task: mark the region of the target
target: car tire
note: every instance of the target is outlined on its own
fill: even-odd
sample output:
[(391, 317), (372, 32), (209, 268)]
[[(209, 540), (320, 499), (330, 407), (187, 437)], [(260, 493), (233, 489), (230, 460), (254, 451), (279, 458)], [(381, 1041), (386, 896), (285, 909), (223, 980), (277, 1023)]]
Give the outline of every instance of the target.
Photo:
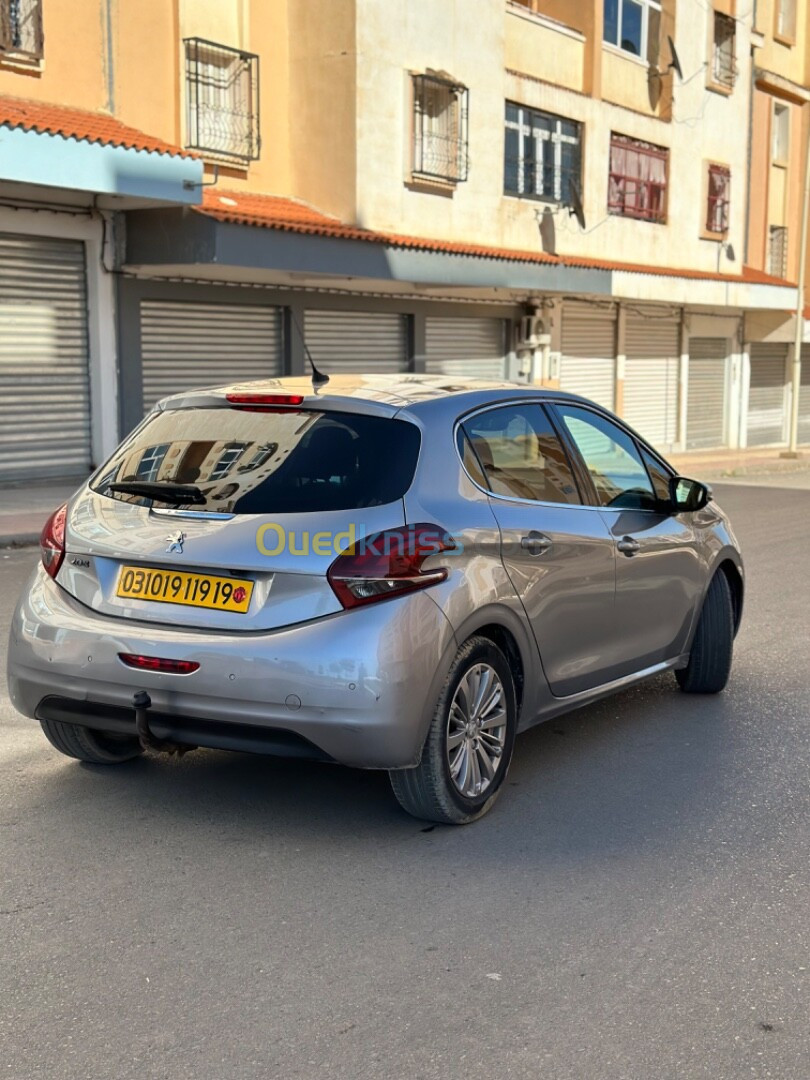
[[(513, 749), (517, 722), (517, 706), (513, 675), (504, 654), (487, 638), (474, 636), (463, 644), (456, 655), (438, 699), (419, 765), (414, 768), (390, 771), (389, 776), (394, 793), (401, 806), (415, 818), (446, 824), (466, 824), (479, 818), (489, 811), (499, 794), (508, 771)], [(492, 776), (488, 775), (487, 762), (492, 769)], [(475, 698), (479, 698), (477, 716)]]
[(686, 693), (715, 694), (723, 690), (727, 684), (732, 664), (734, 633), (734, 612), (729, 582), (721, 570), (712, 579), (703, 604), (690, 653), (688, 665), (674, 673), (681, 690)]
[(121, 763), (137, 757), (143, 752), (139, 740), (130, 736), (93, 730), (69, 723), (51, 720), (40, 720), (44, 734), (55, 748), (67, 756), (87, 763), (108, 765)]

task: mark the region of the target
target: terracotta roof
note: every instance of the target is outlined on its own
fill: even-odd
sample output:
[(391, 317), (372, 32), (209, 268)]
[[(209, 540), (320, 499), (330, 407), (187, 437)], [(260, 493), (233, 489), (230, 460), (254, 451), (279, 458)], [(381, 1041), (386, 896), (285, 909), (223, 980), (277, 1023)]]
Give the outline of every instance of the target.
[(554, 256), (540, 251), (532, 251), (405, 235), (386, 231), (375, 231), (349, 225), (306, 204), (289, 198), (235, 191), (213, 189), (205, 190), (202, 206), (192, 208), (198, 212), (222, 221), (295, 233), (362, 241), (397, 248), (508, 261), (636, 273), (659, 276), (721, 281), (732, 283), (760, 283), (787, 287), (791, 283), (745, 266), (739, 275), (685, 268), (666, 267), (607, 260), (575, 255)]
[(195, 158), (196, 155), (125, 124), (108, 114), (92, 112), (39, 102), (0, 96), (0, 126), (45, 134), (57, 135), (86, 142), (170, 155)]

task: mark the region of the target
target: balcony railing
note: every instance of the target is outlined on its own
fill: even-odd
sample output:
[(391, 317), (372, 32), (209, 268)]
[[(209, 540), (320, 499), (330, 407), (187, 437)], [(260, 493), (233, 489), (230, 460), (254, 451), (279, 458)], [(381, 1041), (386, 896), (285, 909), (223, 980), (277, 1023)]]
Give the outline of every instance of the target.
[(0, 0), (0, 55), (5, 52), (39, 58), (43, 56), (42, 0)]
[(209, 154), (236, 159), (245, 162), (258, 159), (260, 150), (259, 83), (259, 59), (256, 55), (198, 38), (185, 39), (186, 57), (187, 147)]

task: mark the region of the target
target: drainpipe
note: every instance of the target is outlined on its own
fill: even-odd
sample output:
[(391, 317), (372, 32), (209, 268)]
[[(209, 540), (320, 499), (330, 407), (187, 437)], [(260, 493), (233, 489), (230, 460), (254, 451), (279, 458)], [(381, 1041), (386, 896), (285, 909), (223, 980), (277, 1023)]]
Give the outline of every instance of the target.
[[(752, 43), (750, 50), (751, 67), (750, 74), (750, 86), (748, 116), (746, 175), (747, 195), (750, 204), (752, 159), (753, 119), (756, 70), (754, 48)], [(749, 261), (750, 212), (746, 212), (744, 220), (744, 247), (743, 265), (747, 265)], [(751, 28), (752, 32), (756, 29), (757, 21), (757, 0), (754, 0), (751, 15), (752, 19)]]
[(807, 234), (810, 215), (810, 118), (805, 118), (805, 126), (807, 127), (804, 175), (804, 190), (802, 216), (799, 267), (796, 304), (796, 328), (793, 355), (789, 448), (788, 455), (797, 457), (799, 412), (801, 385), (802, 347), (804, 324), (803, 312), (808, 238)]

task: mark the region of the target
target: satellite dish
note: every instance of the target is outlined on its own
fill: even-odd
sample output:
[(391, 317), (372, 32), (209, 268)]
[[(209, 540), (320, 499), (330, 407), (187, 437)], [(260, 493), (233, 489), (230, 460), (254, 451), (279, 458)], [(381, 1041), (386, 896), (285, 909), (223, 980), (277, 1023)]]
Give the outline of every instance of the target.
[(554, 215), (549, 207), (545, 207), (542, 214), (537, 213), (538, 224), (543, 251), (547, 254), (556, 255), (556, 229)]
[(674, 70), (677, 74), (680, 81), (683, 81), (683, 72), (672, 36), (668, 36), (667, 40), (669, 45), (671, 56), (671, 60), (666, 70)]
[(575, 180), (571, 180), (569, 185), (571, 205), (569, 211), (570, 215), (575, 216), (581, 229), (586, 230), (586, 223), (581, 194), (578, 184)]

